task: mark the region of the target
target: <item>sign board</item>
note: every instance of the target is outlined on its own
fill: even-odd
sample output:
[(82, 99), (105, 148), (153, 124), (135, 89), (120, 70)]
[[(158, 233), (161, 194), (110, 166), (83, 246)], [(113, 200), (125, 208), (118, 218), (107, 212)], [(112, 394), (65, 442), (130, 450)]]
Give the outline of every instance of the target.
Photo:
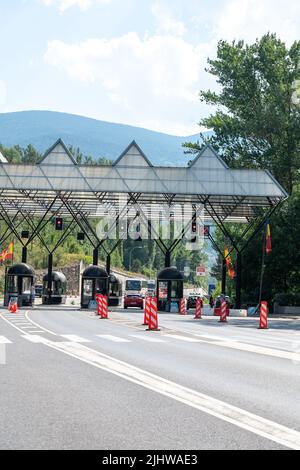
[(205, 266), (198, 266), (196, 269), (196, 275), (199, 276), (205, 276), (206, 274), (206, 270)]
[(188, 266), (184, 266), (184, 276), (187, 277), (190, 275), (190, 267)]

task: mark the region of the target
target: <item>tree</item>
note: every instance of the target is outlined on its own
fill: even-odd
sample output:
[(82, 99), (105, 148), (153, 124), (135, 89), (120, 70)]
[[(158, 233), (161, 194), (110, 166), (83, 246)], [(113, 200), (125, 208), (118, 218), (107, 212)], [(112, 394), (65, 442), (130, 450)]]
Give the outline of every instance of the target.
[[(275, 34), (267, 34), (250, 46), (241, 41), (229, 43), (222, 40), (218, 43), (217, 59), (208, 59), (208, 72), (215, 76), (220, 87), (219, 93), (209, 90), (200, 92), (200, 100), (215, 107), (217, 111), (200, 121), (200, 125), (213, 130), (213, 134), (206, 138), (201, 134), (202, 139), (217, 149), (230, 167), (259, 168), (269, 169), (278, 181), (285, 187), (288, 192), (292, 192), (294, 181), (299, 179), (298, 170), (300, 166), (300, 107), (295, 98), (295, 86), (300, 78), (300, 41), (295, 41), (289, 49)], [(185, 143), (185, 148), (192, 153), (199, 151), (199, 146)]]

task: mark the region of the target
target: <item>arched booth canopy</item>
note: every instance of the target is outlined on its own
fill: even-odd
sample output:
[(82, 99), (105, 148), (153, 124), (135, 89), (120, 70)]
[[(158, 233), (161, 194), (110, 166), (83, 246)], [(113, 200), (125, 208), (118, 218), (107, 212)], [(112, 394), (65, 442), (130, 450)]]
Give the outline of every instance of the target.
[(18, 306), (31, 306), (34, 302), (34, 292), (35, 274), (34, 270), (30, 265), (23, 263), (18, 263), (8, 267), (5, 278), (4, 301), (4, 305), (7, 306), (9, 302), (12, 297), (16, 297), (18, 300)]
[(109, 292), (108, 305), (111, 306), (116, 306), (120, 305), (122, 297), (122, 284), (118, 278), (118, 277), (113, 274), (110, 274), (109, 279)]
[(51, 280), (51, 292), (48, 291), (50, 286), (48, 281), (49, 277), (48, 272), (43, 278), (43, 283), (42, 304), (62, 304), (66, 303), (66, 297), (67, 281), (65, 276), (62, 272), (56, 271), (52, 271)]
[(90, 265), (84, 270), (82, 274), (81, 295), (81, 308), (88, 308), (90, 302), (95, 300), (95, 294), (101, 294), (108, 295), (109, 283), (109, 277), (107, 271), (103, 268), (99, 267), (95, 265)]
[(179, 306), (180, 299), (183, 297), (183, 284), (184, 280), (183, 276), (180, 272), (176, 267), (168, 267), (163, 269), (158, 273), (157, 280), (157, 287), (156, 289), (158, 310), (163, 311), (170, 311), (171, 303), (175, 303)]

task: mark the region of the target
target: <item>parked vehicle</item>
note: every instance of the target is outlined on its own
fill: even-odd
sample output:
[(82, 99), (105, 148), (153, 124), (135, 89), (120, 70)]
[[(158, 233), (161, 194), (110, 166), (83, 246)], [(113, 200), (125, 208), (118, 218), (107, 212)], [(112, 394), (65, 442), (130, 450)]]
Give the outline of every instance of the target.
[(137, 307), (143, 309), (143, 298), (141, 295), (135, 294), (128, 294), (124, 296), (124, 309), (126, 309), (129, 307)]
[(196, 302), (198, 298), (202, 299), (201, 295), (195, 294), (191, 294), (187, 299), (187, 305), (186, 307), (188, 311), (191, 308), (196, 308)]
[(40, 297), (40, 298), (42, 297), (43, 289), (43, 285), (41, 284), (35, 284), (35, 295), (36, 297)]

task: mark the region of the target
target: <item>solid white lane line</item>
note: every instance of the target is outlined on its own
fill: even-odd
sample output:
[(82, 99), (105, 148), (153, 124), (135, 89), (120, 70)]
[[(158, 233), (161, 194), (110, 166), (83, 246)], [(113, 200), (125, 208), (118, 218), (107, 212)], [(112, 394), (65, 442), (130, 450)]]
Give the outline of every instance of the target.
[(70, 334), (62, 334), (64, 335), (59, 335), (62, 336), (64, 338), (65, 338), (70, 341), (78, 343), (89, 343), (92, 341), (87, 339), (86, 339), (76, 335)]
[(144, 341), (159, 343), (166, 343), (166, 341), (162, 339), (156, 338), (149, 336), (140, 335), (136, 334), (130, 334), (130, 337), (132, 337), (140, 339)]
[(193, 343), (197, 342), (198, 343), (202, 341), (199, 339), (183, 336), (175, 334), (165, 334), (167, 335), (163, 335), (167, 338), (170, 338), (168, 337), (175, 339), (187, 342), (191, 342)]
[(0, 344), (11, 344), (13, 343), (4, 336), (0, 336)]
[(122, 343), (126, 343), (131, 342), (130, 340), (123, 338), (107, 334), (102, 334), (96, 336), (102, 339), (110, 340), (110, 341)]
[(295, 430), (279, 424), (222, 401), (188, 388), (142, 369), (99, 352), (81, 344), (69, 342), (53, 342), (41, 337), (43, 343), (49, 347), (96, 367), (143, 387), (156, 392), (227, 422), (284, 446), (294, 449), (300, 450), (300, 433)]

